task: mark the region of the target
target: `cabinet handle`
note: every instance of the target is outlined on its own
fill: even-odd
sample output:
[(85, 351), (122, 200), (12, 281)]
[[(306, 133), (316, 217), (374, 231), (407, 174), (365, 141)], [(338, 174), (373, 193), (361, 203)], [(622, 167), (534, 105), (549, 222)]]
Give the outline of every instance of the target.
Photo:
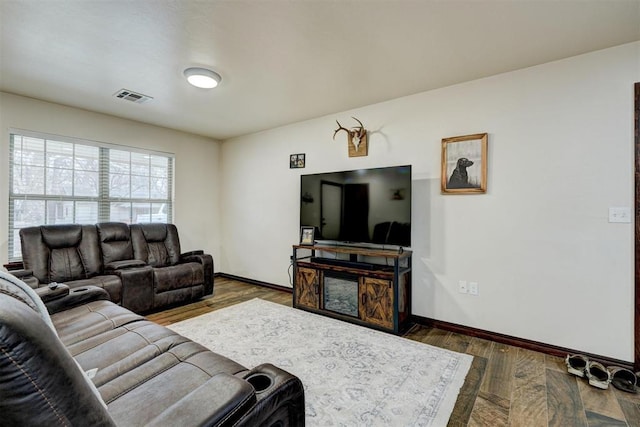
[(362, 294), (361, 299), (361, 301), (362, 305), (366, 305), (366, 294)]
[(319, 285), (317, 284), (314, 285), (314, 290), (315, 294), (319, 294)]

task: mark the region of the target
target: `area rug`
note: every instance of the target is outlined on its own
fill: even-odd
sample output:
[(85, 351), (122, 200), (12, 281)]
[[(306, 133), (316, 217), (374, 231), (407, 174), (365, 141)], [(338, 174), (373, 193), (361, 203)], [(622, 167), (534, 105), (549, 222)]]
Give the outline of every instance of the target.
[(299, 377), (305, 388), (306, 425), (314, 426), (446, 426), (472, 360), (471, 356), (450, 351), (341, 321), (258, 299), (248, 301), (168, 326), (173, 330), (197, 342), (250, 368), (266, 362), (271, 363)]

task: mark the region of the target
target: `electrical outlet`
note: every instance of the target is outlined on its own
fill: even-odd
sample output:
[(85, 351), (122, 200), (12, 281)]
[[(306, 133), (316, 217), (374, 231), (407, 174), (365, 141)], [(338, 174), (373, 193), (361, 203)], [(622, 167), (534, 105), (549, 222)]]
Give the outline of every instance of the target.
[(631, 212), (630, 208), (626, 207), (609, 207), (609, 223), (631, 223)]
[(471, 295), (478, 296), (479, 294), (479, 287), (477, 282), (469, 282), (468, 287), (468, 293)]
[(463, 280), (458, 281), (458, 285), (459, 293), (463, 293), (464, 294), (468, 293), (467, 282)]

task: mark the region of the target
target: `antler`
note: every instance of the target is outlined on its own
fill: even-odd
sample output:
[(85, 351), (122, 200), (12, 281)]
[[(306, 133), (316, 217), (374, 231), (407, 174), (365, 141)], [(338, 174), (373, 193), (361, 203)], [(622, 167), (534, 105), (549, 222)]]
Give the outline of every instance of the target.
[[(364, 127), (363, 123), (358, 118), (351, 116), (360, 125), (349, 128), (346, 128), (341, 125), (337, 119), (336, 121), (338, 128), (334, 132), (333, 137), (334, 141), (336, 134), (340, 131), (345, 131), (349, 137), (347, 141), (349, 150), (349, 157), (366, 156), (367, 154), (367, 131)], [(359, 150), (361, 146), (364, 147), (362, 154)]]
[[(359, 138), (362, 138), (366, 132), (366, 131), (364, 128), (364, 126), (361, 121), (356, 118), (352, 116), (353, 119), (357, 121), (360, 125), (357, 131), (357, 134)], [(356, 129), (352, 132), (356, 133)]]
[(334, 131), (333, 139), (335, 139), (336, 134), (341, 130), (345, 130), (349, 135), (350, 133), (349, 129), (345, 128), (336, 120), (337, 125), (338, 123), (339, 128)]

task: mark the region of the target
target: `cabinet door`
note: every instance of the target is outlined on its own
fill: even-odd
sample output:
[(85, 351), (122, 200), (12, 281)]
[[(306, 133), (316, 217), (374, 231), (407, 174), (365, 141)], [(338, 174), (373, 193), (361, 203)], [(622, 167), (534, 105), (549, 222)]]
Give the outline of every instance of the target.
[(389, 329), (393, 329), (394, 325), (393, 318), (393, 295), (394, 297), (392, 281), (366, 277), (361, 277), (360, 295), (361, 301), (360, 314), (361, 320)]
[(297, 270), (294, 284), (295, 288), (295, 305), (298, 306), (298, 305), (316, 309), (319, 309), (319, 272), (314, 269), (299, 267)]

